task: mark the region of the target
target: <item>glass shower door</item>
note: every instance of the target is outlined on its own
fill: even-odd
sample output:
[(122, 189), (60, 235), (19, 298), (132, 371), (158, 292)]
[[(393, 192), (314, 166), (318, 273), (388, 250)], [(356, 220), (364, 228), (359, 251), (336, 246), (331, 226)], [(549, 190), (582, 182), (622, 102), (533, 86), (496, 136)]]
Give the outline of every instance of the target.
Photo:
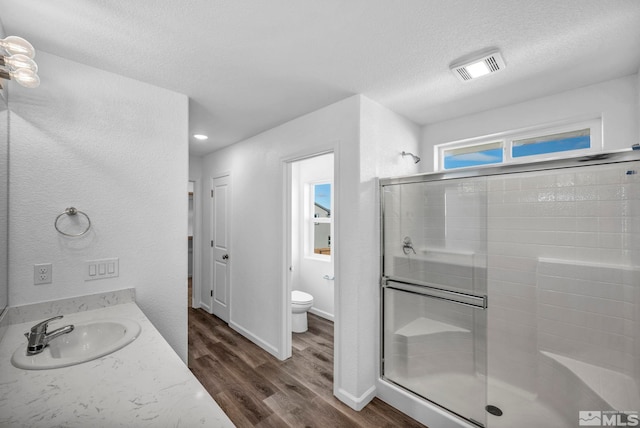
[(452, 180), (382, 186), (383, 222), (383, 323), (382, 374), (384, 378), (446, 409), (482, 426), (486, 425), (487, 386), (486, 379), (486, 312), (486, 237), (487, 223), (486, 180), (477, 178), (466, 180)]

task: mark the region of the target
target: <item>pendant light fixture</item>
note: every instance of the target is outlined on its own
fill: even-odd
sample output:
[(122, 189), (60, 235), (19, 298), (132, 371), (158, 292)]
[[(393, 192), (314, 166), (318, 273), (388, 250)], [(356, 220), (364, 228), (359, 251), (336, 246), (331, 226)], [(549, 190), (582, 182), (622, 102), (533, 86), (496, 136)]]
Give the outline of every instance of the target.
[(0, 78), (7, 80), (14, 80), (19, 84), (28, 88), (34, 88), (39, 86), (40, 82), (39, 76), (37, 75), (38, 67), (33, 59), (35, 56), (35, 50), (31, 44), (26, 40), (17, 36), (9, 36), (0, 40), (0, 48), (5, 52), (0, 52)]

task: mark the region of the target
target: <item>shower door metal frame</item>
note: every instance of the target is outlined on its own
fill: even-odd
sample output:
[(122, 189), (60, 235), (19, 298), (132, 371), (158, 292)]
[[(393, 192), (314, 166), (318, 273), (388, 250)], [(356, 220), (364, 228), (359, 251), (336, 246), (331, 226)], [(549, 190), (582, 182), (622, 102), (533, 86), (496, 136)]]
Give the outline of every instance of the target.
[[(469, 422), (482, 426), (478, 422), (471, 420), (400, 385), (384, 376), (384, 296), (383, 289), (388, 288), (395, 288), (389, 282), (400, 283), (400, 291), (417, 292), (405, 289), (412, 286), (401, 278), (395, 278), (391, 276), (385, 276), (384, 268), (385, 264), (385, 239), (384, 222), (385, 218), (384, 203), (384, 187), (388, 186), (457, 179), (474, 178), (550, 170), (555, 170), (640, 161), (640, 150), (625, 149), (620, 151), (606, 152), (593, 155), (548, 160), (525, 163), (517, 163), (464, 168), (450, 171), (427, 173), (406, 176), (383, 178), (378, 180), (380, 210), (380, 322), (379, 375), (381, 379), (425, 400)], [(420, 284), (420, 281), (414, 281), (418, 286), (412, 288), (425, 288), (424, 292), (416, 293), (428, 297), (441, 299), (482, 309), (488, 309), (487, 296), (482, 297), (471, 295), (465, 295), (469, 299), (483, 299), (482, 305), (470, 304), (466, 301), (457, 302), (453, 292), (449, 290), (441, 290), (427, 284)], [(453, 293), (451, 298), (442, 297), (439, 291), (446, 293)]]

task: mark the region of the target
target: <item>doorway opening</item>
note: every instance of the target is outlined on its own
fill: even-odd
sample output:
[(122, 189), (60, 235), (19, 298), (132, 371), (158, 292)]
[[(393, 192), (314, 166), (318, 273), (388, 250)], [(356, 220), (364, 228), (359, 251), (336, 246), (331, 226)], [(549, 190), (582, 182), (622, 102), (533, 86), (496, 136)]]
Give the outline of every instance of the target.
[(188, 276), (187, 280), (188, 288), (188, 307), (194, 307), (193, 290), (193, 282), (195, 262), (194, 251), (195, 212), (195, 181), (188, 181), (188, 232), (187, 236), (188, 242)]
[[(334, 275), (335, 243), (334, 223), (336, 208), (334, 166), (334, 154), (330, 152), (295, 160), (289, 163), (288, 185), (289, 191), (287, 231), (288, 229), (288, 259), (287, 292), (289, 297), (287, 306), (288, 318), (289, 355), (293, 355), (293, 350), (302, 351), (322, 333), (320, 330), (331, 330), (331, 334), (324, 336), (324, 340), (331, 338), (330, 346), (333, 347), (333, 325), (335, 310), (335, 279)], [(308, 313), (300, 313), (299, 299), (302, 295), (307, 303)], [(294, 305), (297, 313), (291, 313)]]

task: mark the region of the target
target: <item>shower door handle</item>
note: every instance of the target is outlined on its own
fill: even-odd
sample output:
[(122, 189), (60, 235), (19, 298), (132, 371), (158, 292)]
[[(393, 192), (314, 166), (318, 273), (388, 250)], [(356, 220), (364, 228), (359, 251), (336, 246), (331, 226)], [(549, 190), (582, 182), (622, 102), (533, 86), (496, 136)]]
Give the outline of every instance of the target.
[(466, 306), (470, 306), (479, 309), (487, 309), (487, 295), (480, 296), (448, 290), (430, 286), (405, 283), (390, 280), (383, 278), (383, 287), (415, 294), (436, 299), (443, 300)]

